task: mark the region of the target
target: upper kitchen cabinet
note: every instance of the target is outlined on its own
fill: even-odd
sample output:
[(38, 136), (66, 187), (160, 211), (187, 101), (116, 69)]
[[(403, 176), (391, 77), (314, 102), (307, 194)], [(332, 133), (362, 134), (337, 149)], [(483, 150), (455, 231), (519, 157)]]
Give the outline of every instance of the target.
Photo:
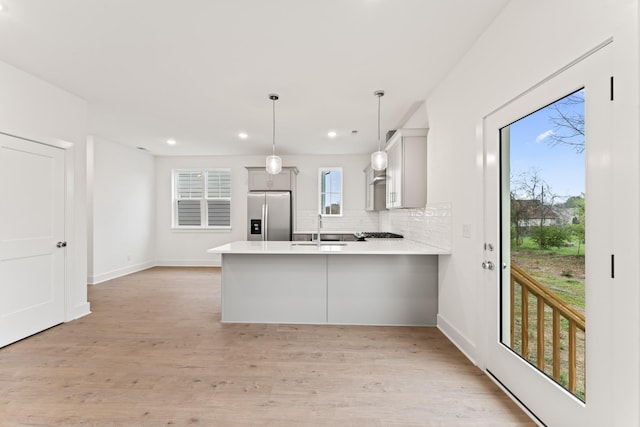
[(427, 129), (398, 129), (388, 141), (385, 148), (388, 155), (388, 164), (386, 172), (386, 205), (387, 209), (406, 208), (423, 208), (426, 204), (427, 176)]
[(295, 191), (295, 178), (298, 172), (297, 167), (282, 167), (282, 171), (278, 174), (274, 175), (267, 173), (264, 167), (247, 167), (248, 173), (248, 183), (249, 191)]

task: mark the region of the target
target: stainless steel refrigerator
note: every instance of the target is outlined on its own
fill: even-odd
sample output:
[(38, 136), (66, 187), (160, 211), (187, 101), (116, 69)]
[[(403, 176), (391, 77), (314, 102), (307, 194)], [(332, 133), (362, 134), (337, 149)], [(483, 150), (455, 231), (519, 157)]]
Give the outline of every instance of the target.
[(266, 240), (271, 241), (290, 241), (292, 236), (292, 212), (291, 193), (287, 191), (252, 191), (248, 193), (247, 205), (248, 209), (248, 225), (247, 240), (254, 241)]

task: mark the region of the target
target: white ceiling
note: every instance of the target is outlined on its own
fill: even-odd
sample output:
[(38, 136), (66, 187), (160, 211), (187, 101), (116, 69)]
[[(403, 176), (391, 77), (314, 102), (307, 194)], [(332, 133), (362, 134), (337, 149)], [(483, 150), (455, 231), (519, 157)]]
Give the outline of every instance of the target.
[[(272, 103), (267, 94), (277, 92), (281, 98), (276, 103), (276, 142), (278, 154), (345, 154), (374, 152), (377, 142), (377, 99), (372, 92), (381, 88), (387, 93), (382, 99), (382, 133), (399, 126), (456, 63), (503, 8), (509, 0), (21, 0), (0, 0), (8, 9), (0, 14), (0, 59), (89, 101), (88, 133), (135, 147), (144, 147), (155, 155), (269, 154), (272, 141)], [(170, 148), (164, 141), (173, 137), (178, 143)], [(250, 134), (246, 141), (238, 138), (240, 130)], [(339, 134), (334, 140), (327, 137), (329, 129)]]

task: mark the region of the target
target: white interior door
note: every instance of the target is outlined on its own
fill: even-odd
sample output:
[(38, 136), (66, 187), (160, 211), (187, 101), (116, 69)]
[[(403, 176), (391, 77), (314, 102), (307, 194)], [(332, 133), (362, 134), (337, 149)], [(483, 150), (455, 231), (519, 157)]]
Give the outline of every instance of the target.
[[(487, 370), (547, 426), (597, 426), (608, 425), (607, 417), (610, 413), (611, 379), (607, 373), (612, 360), (610, 337), (613, 326), (610, 315), (612, 280), (611, 276), (612, 232), (612, 171), (610, 141), (612, 130), (611, 61), (608, 57), (612, 48), (605, 46), (593, 52), (486, 117), (483, 124), (485, 159), (485, 224), (484, 281), (488, 297), (488, 319)], [(519, 218), (513, 207), (518, 206), (541, 211), (543, 206), (553, 208), (561, 206), (550, 199), (550, 190), (545, 195), (537, 180), (537, 192), (544, 197), (518, 198), (514, 186), (513, 156), (514, 142), (510, 130), (517, 122), (574, 93), (581, 93), (584, 97), (584, 173), (586, 190), (583, 197), (586, 222), (584, 230), (585, 300), (584, 364), (583, 387), (579, 392), (570, 392), (566, 378), (562, 378), (550, 369), (554, 357), (548, 343), (555, 332), (554, 311), (543, 304), (537, 305), (538, 297), (529, 300), (511, 284), (515, 272), (513, 253), (517, 236), (516, 225), (540, 231), (553, 224), (559, 214), (533, 215), (530, 211), (526, 218)], [(562, 356), (577, 344), (575, 340), (559, 347), (557, 353), (571, 364), (570, 356)], [(532, 142), (544, 144), (544, 138), (552, 136), (553, 128), (541, 133)], [(542, 161), (538, 171), (545, 174), (553, 159)], [(537, 331), (546, 331), (547, 338), (538, 339)], [(524, 342), (530, 339), (532, 349), (524, 349)], [(569, 324), (567, 320), (558, 320), (558, 325)], [(535, 317), (536, 310), (544, 315)]]
[(64, 150), (0, 133), (0, 347), (34, 334), (64, 321), (64, 260), (65, 256), (64, 225)]

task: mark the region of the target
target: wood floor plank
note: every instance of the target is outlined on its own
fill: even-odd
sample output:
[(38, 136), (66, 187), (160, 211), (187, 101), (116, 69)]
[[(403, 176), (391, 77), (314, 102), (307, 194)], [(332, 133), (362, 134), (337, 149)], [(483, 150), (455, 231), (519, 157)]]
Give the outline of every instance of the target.
[(4, 426), (333, 426), (337, 423), (350, 426), (532, 426), (536, 425), (435, 328), (233, 324), (220, 324), (220, 270), (213, 268), (154, 268), (88, 288), (93, 314), (48, 330), (0, 350), (0, 419)]

